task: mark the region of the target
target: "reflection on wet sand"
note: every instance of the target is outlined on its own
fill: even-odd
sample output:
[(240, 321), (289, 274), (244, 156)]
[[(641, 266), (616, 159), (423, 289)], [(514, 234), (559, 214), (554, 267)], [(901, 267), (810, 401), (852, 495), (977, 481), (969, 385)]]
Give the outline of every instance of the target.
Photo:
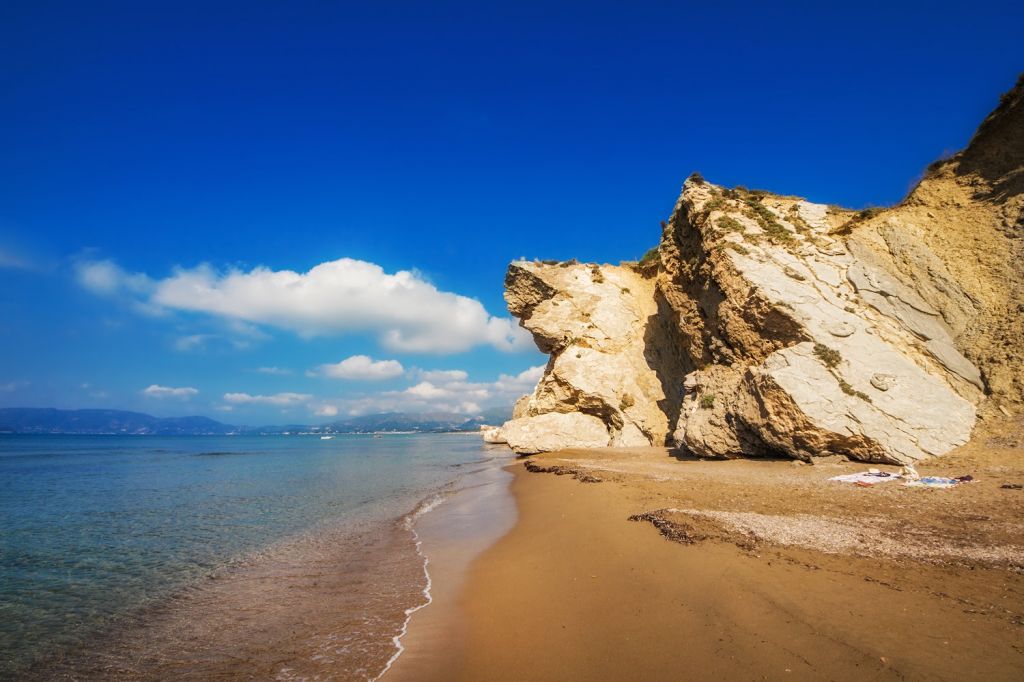
[(401, 521), (355, 531), (344, 529), (322, 531), (275, 548), (184, 593), (128, 623), (122, 633), (99, 649), (103, 650), (64, 670), (50, 668), (45, 676), (63, 673), (73, 677), (116, 679), (306, 679), (363, 680), (376, 676), (393, 653), (392, 638), (402, 629), (406, 609), (422, 600), (425, 580), (421, 558), (417, 553), (411, 531)]

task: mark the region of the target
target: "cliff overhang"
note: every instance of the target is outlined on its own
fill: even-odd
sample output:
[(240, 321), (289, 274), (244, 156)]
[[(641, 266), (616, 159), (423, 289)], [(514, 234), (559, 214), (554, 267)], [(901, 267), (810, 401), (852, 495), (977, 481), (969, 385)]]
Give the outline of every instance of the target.
[(908, 198), (892, 209), (855, 212), (787, 196), (715, 185), (695, 174), (686, 181), (656, 251), (640, 263), (619, 265), (514, 262), (505, 277), (508, 306), (550, 359), (534, 392), (517, 403), (514, 419), (503, 427), (501, 436), (520, 454), (564, 447), (673, 445), (703, 457), (786, 456), (806, 460), (835, 455), (873, 462), (910, 463), (945, 453), (969, 440), (979, 410), (1016, 410), (1024, 395), (1024, 363), (1017, 343), (1024, 333), (1024, 284), (1021, 270), (1024, 194), (1024, 88), (1018, 83), (961, 154), (933, 165)]

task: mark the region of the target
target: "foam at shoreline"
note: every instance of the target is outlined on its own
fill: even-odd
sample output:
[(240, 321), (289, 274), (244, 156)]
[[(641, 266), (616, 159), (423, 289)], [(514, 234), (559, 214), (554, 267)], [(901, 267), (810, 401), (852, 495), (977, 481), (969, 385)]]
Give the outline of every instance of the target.
[[(931, 466), (937, 474), (970, 468), (977, 481), (955, 493), (841, 486), (827, 480), (831, 474), (859, 469), (858, 463), (805, 468), (774, 460), (680, 461), (666, 447), (555, 452), (532, 458), (542, 467), (581, 468), (598, 480), (591, 482), (511, 465), (518, 520), (514, 528), (478, 557), (453, 592), (444, 593), (443, 571), (434, 571), (434, 605), (414, 618), (403, 655), (386, 682), (564, 679), (1018, 679), (1024, 657), (1018, 644), (1023, 582), (1018, 564), (952, 563), (863, 555), (870, 543), (838, 555), (798, 546), (758, 530), (741, 529), (733, 536), (699, 523), (692, 510), (718, 518), (721, 514), (814, 515), (825, 519), (846, 518), (898, 536), (904, 532), (937, 543), (999, 547), (1019, 540), (1020, 499), (999, 485), (1023, 477), (1018, 448), (968, 447)], [(683, 532), (674, 537), (653, 524), (631, 521), (643, 512), (662, 513)], [(878, 518), (879, 508), (899, 509), (890, 528)], [(447, 621), (437, 616), (445, 603), (458, 605)], [(670, 508), (688, 510), (684, 518)]]
[(429, 570), (429, 558), (422, 552), (422, 542), (415, 528), (416, 521), (422, 516), (434, 510), (445, 501), (446, 496), (435, 493), (422, 502), (413, 512), (405, 517), (404, 522), (405, 527), (412, 533), (417, 554), (422, 558), (423, 566), (423, 573), (426, 583), (422, 591), (425, 601), (405, 610), (405, 618), (400, 633), (393, 637), (392, 641), (396, 650), (386, 663), (383, 670), (372, 679), (377, 680), (387, 673), (405, 650), (401, 640), (407, 634), (409, 625), (413, 614), (431, 604), (433, 600), (431, 593), (432, 582)]
[[(433, 600), (433, 569), (418, 526), (469, 478), (477, 475), (487, 451), (477, 442), (431, 435), (308, 443), (284, 439), (262, 439), (257, 450), (250, 441), (219, 439), (173, 440), (155, 454), (146, 442), (146, 459), (111, 454), (109, 467), (133, 483), (143, 481), (135, 467), (159, 467), (182, 484), (156, 499), (148, 489), (125, 510), (115, 506), (131, 488), (109, 476), (109, 492), (94, 503), (102, 517), (124, 521), (119, 525), (88, 524), (89, 533), (103, 542), (68, 555), (68, 578), (75, 579), (78, 567), (104, 569), (140, 598), (127, 599), (95, 582), (97, 591), (106, 594), (105, 610), (91, 627), (48, 628), (50, 639), (29, 636), (44, 624), (15, 618), (6, 622), (0, 650), (19, 654), (2, 663), (22, 680), (67, 677), (117, 679), (160, 679), (188, 677), (245, 676), (262, 679), (376, 679), (402, 653), (411, 616)], [(130, 523), (126, 531), (162, 544), (163, 554), (137, 554), (145, 569), (160, 577), (199, 554), (194, 575), (165, 586), (134, 569), (135, 553), (100, 554), (119, 540), (118, 529)], [(71, 599), (92, 595), (93, 584), (79, 577), (66, 594)], [(236, 490), (210, 486), (211, 471), (243, 486)], [(73, 473), (81, 461), (74, 450), (57, 462)], [(244, 464), (235, 457), (198, 457), (193, 454), (233, 451), (248, 455)], [(49, 600), (38, 605), (57, 611), (62, 594), (43, 589)], [(174, 500), (158, 516), (147, 511), (146, 504)], [(8, 459), (11, 469), (37, 456), (14, 453)], [(179, 536), (202, 551), (184, 555), (176, 542)], [(56, 499), (52, 513), (58, 521), (69, 504)], [(65, 624), (72, 624), (74, 602), (62, 609)], [(111, 439), (109, 450), (122, 453), (126, 441)], [(30, 479), (41, 493), (47, 482)], [(19, 588), (23, 601), (35, 592)], [(236, 524), (247, 534), (241, 544)], [(179, 505), (192, 516), (182, 518)], [(165, 529), (165, 519), (178, 519)]]
[(504, 468), (514, 457), (506, 448), (495, 449), (496, 455), (487, 459), (487, 465), (475, 469), (459, 481), (459, 486), (438, 505), (432, 514), (418, 516), (415, 530), (418, 546), (424, 555), (425, 567), (429, 566), (429, 601), (412, 610), (401, 637), (401, 649), (378, 678), (387, 673), (387, 680), (416, 679), (408, 673), (424, 668), (424, 662), (451, 650), (454, 643), (460, 640), (458, 633), (462, 625), (455, 598), (461, 589), (472, 562), (510, 530), (516, 522), (516, 504), (509, 487), (513, 476)]

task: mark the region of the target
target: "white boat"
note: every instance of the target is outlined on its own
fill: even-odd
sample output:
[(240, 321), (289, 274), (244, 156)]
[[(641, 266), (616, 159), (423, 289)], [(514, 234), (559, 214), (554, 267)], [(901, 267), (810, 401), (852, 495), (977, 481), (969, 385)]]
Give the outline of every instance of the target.
[(325, 435), (320, 437), (321, 440), (329, 440), (333, 439), (333, 436), (329, 435)]

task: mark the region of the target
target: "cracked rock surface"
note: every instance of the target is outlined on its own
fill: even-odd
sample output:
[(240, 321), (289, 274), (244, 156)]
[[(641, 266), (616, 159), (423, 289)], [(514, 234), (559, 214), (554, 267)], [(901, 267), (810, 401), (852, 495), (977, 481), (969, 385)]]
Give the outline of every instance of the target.
[[(510, 309), (533, 334), (538, 346), (551, 355), (546, 371), (532, 395), (516, 404), (516, 419), (504, 425), (503, 434), (516, 452), (541, 452), (536, 441), (539, 426), (530, 426), (544, 422), (542, 416), (552, 413), (579, 413), (589, 417), (585, 440), (602, 445), (638, 446), (664, 442), (673, 425), (664, 405), (669, 402), (660, 372), (658, 328), (662, 326), (655, 300), (655, 282), (630, 268), (573, 264), (547, 265), (523, 262), (511, 264), (506, 281), (506, 296)], [(600, 435), (589, 425), (600, 424), (603, 430)]]
[(1024, 334), (1024, 88), (1019, 84), (983, 124), (965, 152), (934, 165), (906, 200), (892, 209), (859, 213), (765, 192), (720, 187), (691, 176), (663, 230), (656, 258), (632, 265), (513, 262), (505, 279), (508, 306), (550, 359), (536, 390), (516, 404), (515, 418), (500, 433), (518, 453), (571, 447), (673, 445), (702, 457), (785, 456), (805, 460), (836, 455), (872, 462), (909, 463), (945, 453), (969, 440), (979, 410), (1018, 411), (1024, 395), (1024, 361), (1019, 346)]

